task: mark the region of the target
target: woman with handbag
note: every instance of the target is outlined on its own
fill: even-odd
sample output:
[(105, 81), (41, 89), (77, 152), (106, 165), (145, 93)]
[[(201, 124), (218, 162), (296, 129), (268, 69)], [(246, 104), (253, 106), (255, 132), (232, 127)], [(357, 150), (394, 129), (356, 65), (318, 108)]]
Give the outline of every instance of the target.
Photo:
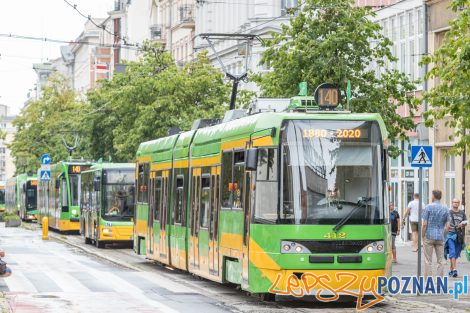
[(6, 266), (6, 262), (4, 262), (1, 258), (5, 256), (5, 254), (4, 250), (0, 248), (0, 272), (0, 277), (7, 277), (11, 275), (12, 273), (11, 269)]
[(456, 261), (460, 256), (461, 251), (465, 248), (465, 244), (464, 240), (465, 236), (465, 227), (467, 224), (467, 219), (464, 211), (459, 209), (460, 205), (460, 201), (457, 199), (453, 199), (451, 208), (449, 212), (451, 218), (450, 221), (450, 227), (447, 236), (445, 244), (445, 254), (446, 258), (449, 257), (450, 261), (450, 266), (449, 277), (457, 277), (458, 273), (456, 267)]

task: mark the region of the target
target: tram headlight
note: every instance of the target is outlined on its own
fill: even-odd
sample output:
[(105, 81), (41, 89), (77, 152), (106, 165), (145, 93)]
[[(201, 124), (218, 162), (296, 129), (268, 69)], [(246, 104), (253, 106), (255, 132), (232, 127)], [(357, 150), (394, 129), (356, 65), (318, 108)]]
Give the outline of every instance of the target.
[(78, 214), (77, 213), (77, 210), (76, 209), (72, 209), (71, 213), (74, 215)]
[(299, 243), (291, 241), (289, 241), (283, 240), (285, 241), (281, 241), (281, 253), (287, 253), (291, 254), (302, 253), (311, 253), (309, 249), (308, 249), (303, 245)]
[(376, 242), (372, 242), (363, 247), (359, 253), (383, 253), (384, 251), (384, 241), (374, 241)]

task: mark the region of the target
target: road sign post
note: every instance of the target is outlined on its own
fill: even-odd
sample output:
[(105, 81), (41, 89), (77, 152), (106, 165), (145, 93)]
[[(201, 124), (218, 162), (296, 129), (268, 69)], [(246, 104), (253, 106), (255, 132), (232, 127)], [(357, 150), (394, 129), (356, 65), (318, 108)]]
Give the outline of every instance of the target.
[(412, 146), (411, 153), (412, 158), (411, 167), (419, 167), (419, 196), (418, 225), (418, 256), (417, 277), (419, 278), (421, 275), (421, 268), (422, 250), (421, 246), (422, 240), (422, 219), (421, 221), (422, 213), (422, 205), (423, 195), (422, 197), (423, 189), (423, 167), (432, 167), (432, 146)]

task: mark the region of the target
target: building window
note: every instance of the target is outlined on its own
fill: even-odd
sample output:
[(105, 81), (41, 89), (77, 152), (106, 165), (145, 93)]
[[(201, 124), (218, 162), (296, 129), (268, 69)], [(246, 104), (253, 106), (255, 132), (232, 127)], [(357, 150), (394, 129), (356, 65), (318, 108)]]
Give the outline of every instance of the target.
[(400, 46), (400, 71), (403, 73), (405, 73), (406, 69), (406, 46), (405, 42), (402, 42)]
[(424, 33), (424, 23), (423, 14), (422, 10), (418, 10), (418, 32), (420, 35)]
[(410, 37), (414, 35), (414, 16), (413, 11), (412, 11), (408, 13), (409, 32), (409, 35)]
[(295, 15), (295, 12), (292, 12), (297, 9), (298, 4), (298, 0), (281, 0), (281, 16), (286, 15)]
[(402, 15), (399, 17), (400, 29), (400, 39), (404, 39), (405, 37), (405, 17), (406, 16)]
[(415, 78), (415, 56), (416, 58), (415, 51), (415, 44), (414, 40), (410, 40), (410, 44), (409, 51), (410, 53), (409, 64), (410, 77), (413, 81)]
[(450, 154), (448, 154), (445, 158), (445, 173), (444, 171), (445, 186), (444, 190), (445, 192), (445, 203), (446, 205), (450, 205), (453, 198), (455, 198), (455, 156)]

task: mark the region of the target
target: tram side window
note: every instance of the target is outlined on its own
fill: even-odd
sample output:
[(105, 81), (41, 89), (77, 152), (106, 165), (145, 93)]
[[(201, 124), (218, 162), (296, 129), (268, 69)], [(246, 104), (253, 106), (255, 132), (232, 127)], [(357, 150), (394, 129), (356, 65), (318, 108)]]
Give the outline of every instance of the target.
[(209, 224), (210, 202), (210, 176), (206, 176), (208, 177), (202, 177), (201, 186), (201, 197), (200, 214), (199, 219), (201, 228), (208, 228)]
[(148, 203), (148, 196), (149, 174), (149, 170), (150, 168), (149, 163), (142, 163), (144, 164), (139, 164), (138, 177), (138, 183), (139, 187), (138, 192), (138, 201), (141, 203)]
[(162, 200), (162, 177), (158, 177), (155, 179), (154, 208), (154, 219), (156, 220), (160, 220), (160, 215)]
[(232, 159), (233, 152), (232, 151), (228, 152), (224, 152), (222, 156), (222, 208), (232, 208), (232, 194), (231, 189), (232, 185), (233, 165), (233, 157)]
[(234, 153), (234, 170), (232, 187), (233, 199), (233, 208), (242, 209), (243, 207), (244, 174), (245, 170), (244, 161), (244, 151), (239, 151)]
[(258, 153), (258, 160), (255, 204), (254, 213), (254, 222), (273, 222), (277, 220), (278, 196), (278, 149), (272, 148), (259, 148)]
[(175, 197), (174, 218), (174, 223), (178, 224), (182, 224), (183, 219), (184, 197), (184, 176), (179, 176), (176, 178), (175, 185)]

